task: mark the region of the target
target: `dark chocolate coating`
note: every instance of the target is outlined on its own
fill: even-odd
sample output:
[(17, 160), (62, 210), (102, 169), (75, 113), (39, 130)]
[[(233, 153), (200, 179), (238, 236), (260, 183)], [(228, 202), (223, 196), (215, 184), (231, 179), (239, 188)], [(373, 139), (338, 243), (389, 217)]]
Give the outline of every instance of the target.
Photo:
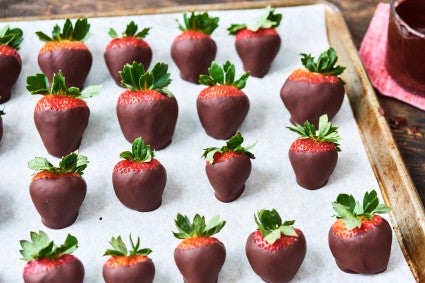
[(245, 95), (238, 95), (240, 96), (219, 97), (206, 99), (202, 98), (197, 98), (197, 110), (200, 121), (206, 133), (213, 138), (226, 140), (233, 136), (246, 117), (250, 106), (248, 97)]
[(152, 149), (157, 150), (164, 148), (171, 143), (177, 121), (178, 113), (178, 107), (176, 99), (174, 97), (165, 99), (149, 101), (131, 104), (117, 104), (117, 115), (120, 126), (125, 138), (131, 143), (135, 138), (142, 137), (145, 143), (150, 145)]
[(0, 117), (0, 142), (3, 136), (3, 120), (1, 114)]
[(331, 228), (329, 231), (328, 238), (330, 249), (339, 268), (343, 271), (349, 273), (372, 274), (380, 273), (386, 270), (388, 264), (391, 251), (392, 235), (391, 228), (387, 221), (384, 218), (381, 223), (372, 229), (366, 231), (350, 238), (341, 238), (334, 234)]
[(289, 159), (293, 169), (296, 176), (297, 183), (301, 186), (307, 189), (313, 190), (318, 189), (325, 186), (330, 176), (334, 170), (336, 166), (338, 158), (338, 155), (336, 151), (318, 152), (313, 153), (307, 152), (296, 152), (289, 150)]
[(103, 266), (103, 277), (106, 283), (149, 283), (153, 282), (154, 277), (155, 273), (155, 267), (153, 261), (149, 258), (144, 262), (140, 262), (130, 266), (123, 266), (112, 268), (110, 268)]
[(339, 81), (335, 83), (320, 83), (314, 84), (303, 82), (290, 80), (288, 79), (281, 88), (280, 95), (285, 106), (291, 115), (291, 123), (295, 124), (296, 123), (303, 125), (306, 120), (318, 127), (318, 122), (321, 115), (327, 114), (330, 121), (334, 117), (341, 107), (345, 92), (343, 84)]
[(218, 279), (218, 275), (225, 261), (226, 253), (225, 246), (220, 242), (210, 244), (205, 246), (187, 249), (180, 249), (176, 248), (174, 251), (174, 257), (176, 264), (182, 275), (185, 283), (216, 283)]
[(243, 38), (236, 40), (235, 45), (238, 54), (242, 60), (245, 71), (249, 71), (251, 76), (257, 77), (261, 78), (264, 77), (270, 68), (272, 62), (278, 53), (281, 45), (281, 37), (277, 34), (272, 35), (268, 35), (259, 37), (253, 37)]
[(298, 239), (293, 244), (285, 248), (274, 251), (267, 251), (257, 245), (253, 238), (254, 232), (249, 235), (246, 244), (245, 249), (248, 260), (254, 272), (266, 282), (273, 283), (278, 283), (289, 282), (297, 273), (306, 255), (306, 240), (301, 230)]
[(58, 283), (56, 282), (65, 283), (82, 283), (84, 280), (84, 276), (85, 272), (84, 267), (82, 263), (78, 258), (74, 257), (75, 259), (65, 264), (59, 266), (51, 270), (34, 274), (23, 274), (23, 278), (25, 283)]
[(123, 204), (128, 208), (143, 212), (152, 211), (160, 207), (162, 200), (162, 195), (166, 184), (167, 178), (166, 171), (164, 167), (161, 165), (152, 169), (137, 171), (132, 171), (124, 173), (113, 172), (112, 177), (113, 186), (117, 197), (120, 201)]
[(216, 42), (210, 37), (204, 38), (178, 39), (173, 41), (171, 48), (171, 55), (173, 60), (180, 70), (180, 77), (184, 80), (194, 83), (199, 84), (199, 78), (200, 74), (208, 74), (208, 69), (215, 58), (217, 50)]
[(206, 168), (206, 173), (209, 181), (215, 192), (215, 197), (222, 202), (231, 202), (237, 199), (243, 192), (245, 187), (245, 183), (251, 172), (251, 161), (249, 157), (243, 154), (227, 160), (213, 164), (207, 163)]
[(0, 103), (3, 103), (9, 100), (11, 96), (11, 89), (16, 82), (19, 76), (21, 69), (21, 61), (16, 58), (17, 57), (6, 55), (0, 55), (0, 75), (1, 73), (0, 80)]
[(87, 188), (86, 183), (82, 177), (76, 176), (71, 176), (52, 179), (50, 178), (42, 178), (31, 182), (29, 189), (31, 198), (37, 210), (41, 217), (42, 223), (47, 227), (53, 229), (61, 229), (69, 226), (73, 224), (77, 218), (79, 209), (81, 206), (85, 198)]
[(151, 62), (152, 56), (152, 51), (150, 47), (146, 48), (139, 46), (124, 46), (122, 47), (116, 47), (108, 49), (104, 52), (104, 56), (106, 64), (111, 75), (115, 81), (117, 85), (121, 86), (121, 78), (119, 72), (123, 70), (124, 65), (128, 63), (130, 64), (134, 62), (134, 61), (142, 64), (147, 71)]
[(57, 157), (62, 157), (74, 151), (79, 148), (82, 138), (82, 136), (88, 124), (90, 112), (89, 107), (79, 107), (63, 110), (50, 110), (34, 111), (34, 118), (35, 124), (45, 147), (50, 154)]
[(90, 70), (92, 63), (92, 56), (89, 50), (82, 50), (59, 49), (57, 50), (40, 53), (38, 59), (38, 63), (42, 71), (48, 78), (51, 83), (54, 73), (62, 72), (66, 80), (66, 85), (69, 87), (77, 87), (81, 89), (84, 87), (84, 83)]

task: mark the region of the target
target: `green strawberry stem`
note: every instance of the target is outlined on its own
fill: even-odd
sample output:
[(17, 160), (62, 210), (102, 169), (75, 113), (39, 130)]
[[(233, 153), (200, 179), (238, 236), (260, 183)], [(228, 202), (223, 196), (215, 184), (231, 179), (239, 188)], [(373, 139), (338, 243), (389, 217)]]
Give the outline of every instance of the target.
[(192, 11), (190, 17), (188, 12), (183, 13), (184, 24), (183, 25), (177, 20), (176, 20), (178, 24), (178, 28), (182, 31), (190, 30), (203, 32), (204, 34), (211, 35), (218, 26), (219, 18), (217, 17), (210, 17), (208, 12), (196, 13)]
[[(130, 36), (140, 38), (145, 38), (148, 34), (150, 30), (150, 28), (145, 28), (138, 32), (138, 25), (133, 21), (131, 21), (127, 26), (125, 31), (122, 33), (122, 37), (126, 37)], [(108, 33), (112, 38), (118, 38), (118, 35), (116, 31), (112, 28), (111, 27)]]
[(40, 73), (33, 76), (28, 76), (26, 80), (27, 84), (26, 88), (32, 94), (49, 95), (61, 95), (70, 96), (78, 98), (89, 98), (98, 95), (102, 88), (102, 85), (90, 86), (81, 91), (76, 87), (67, 87), (65, 82), (65, 78), (62, 72), (60, 70), (59, 73), (53, 75), (52, 83), (50, 88), (49, 85), (48, 78), (44, 74)]
[(218, 65), (214, 60), (211, 65), (208, 69), (208, 75), (201, 74), (199, 80), (201, 84), (209, 86), (220, 85), (224, 85), (233, 86), (239, 89), (243, 89), (246, 85), (246, 81), (249, 76), (249, 72), (244, 73), (239, 79), (235, 80), (235, 66), (228, 61), (227, 60), (223, 66)]
[(66, 254), (70, 254), (75, 251), (78, 247), (78, 242), (77, 238), (69, 234), (67, 236), (64, 243), (59, 247), (54, 244), (54, 242), (49, 239), (45, 232), (39, 230), (39, 233), (34, 232), (30, 232), (31, 241), (25, 240), (21, 240), (20, 243), (22, 250), (20, 250), (24, 261), (28, 261), (40, 259), (45, 258), (52, 260), (57, 259)]
[(120, 154), (121, 158), (135, 162), (150, 162), (154, 157), (154, 152), (151, 150), (150, 145), (145, 144), (141, 137), (139, 137), (134, 140), (132, 144), (132, 151), (125, 151)]
[[(4, 112), (4, 108), (0, 110), (0, 116), (7, 114)], [(1, 98), (1, 97), (0, 96), (0, 98)]]
[(332, 47), (320, 54), (317, 60), (309, 54), (304, 53), (300, 54), (302, 58), (301, 59), (302, 64), (311, 72), (320, 73), (324, 75), (332, 75), (337, 76), (343, 73), (346, 67), (338, 65), (339, 66), (335, 66), (338, 60), (338, 57), (335, 50)]
[(66, 19), (62, 29), (59, 25), (55, 25), (52, 31), (52, 36), (50, 37), (44, 33), (40, 31), (36, 32), (36, 34), (40, 40), (44, 42), (69, 40), (70, 41), (83, 41), (87, 39), (89, 35), (90, 25), (87, 18), (81, 18), (77, 19), (74, 26), (73, 25), (70, 19)]
[(182, 214), (178, 213), (175, 220), (175, 224), (179, 232), (173, 232), (174, 236), (179, 239), (193, 238), (198, 237), (210, 237), (218, 233), (225, 225), (226, 221), (220, 220), (220, 217), (218, 215), (214, 217), (206, 224), (205, 217), (198, 214), (195, 215), (192, 223), (187, 216), (183, 216)]
[(245, 147), (242, 146), (244, 139), (240, 132), (237, 132), (236, 134), (229, 139), (223, 147), (219, 148), (215, 147), (211, 147), (204, 149), (204, 154), (203, 152), (202, 158), (204, 158), (211, 164), (215, 163), (214, 162), (214, 157), (215, 153), (219, 153), (234, 152), (241, 153), (247, 155), (250, 159), (255, 159), (255, 155), (248, 151), (255, 146), (255, 144)]
[(7, 25), (0, 29), (0, 45), (6, 45), (11, 47), (17, 50), (19, 50), (21, 42), (23, 41), (23, 33), (21, 29), (19, 28), (11, 28)]
[(282, 14), (275, 14), (275, 9), (268, 5), (265, 12), (257, 19), (255, 23), (250, 25), (244, 24), (233, 24), (227, 29), (230, 35), (234, 35), (239, 31), (246, 28), (254, 32), (258, 31), (259, 29), (274, 28), (279, 26), (282, 18)]
[(363, 218), (372, 219), (374, 214), (383, 214), (391, 211), (391, 208), (384, 203), (380, 203), (375, 190), (365, 193), (362, 204), (358, 201), (351, 195), (345, 194), (339, 194), (336, 200), (332, 204), (333, 209), (337, 213), (336, 217), (343, 220), (348, 230), (351, 230), (357, 227), (360, 228), (361, 226), (361, 219)]
[(311, 139), (318, 142), (329, 142), (334, 144), (337, 151), (341, 151), (338, 141), (341, 139), (338, 133), (338, 127), (332, 125), (328, 120), (328, 116), (325, 114), (319, 117), (319, 121), (318, 134), (315, 127), (315, 126), (308, 121), (305, 122), (303, 126), (299, 124), (296, 124), (295, 127), (286, 127), (290, 130), (298, 134), (300, 139)]
[(132, 64), (126, 64), (120, 72), (121, 79), (121, 85), (126, 88), (132, 91), (139, 90), (155, 90), (164, 95), (169, 97), (173, 97), (173, 95), (166, 87), (171, 83), (170, 74), (168, 71), (168, 65), (164, 63), (157, 63), (154, 67), (151, 72), (146, 72), (142, 64), (137, 62), (133, 62)]
[(137, 241), (135, 245), (134, 243), (130, 233), (129, 239), (130, 238), (131, 249), (129, 251), (127, 248), (120, 235), (116, 238), (112, 237), (111, 241), (109, 242), (112, 247), (112, 249), (107, 249), (105, 253), (104, 252), (104, 256), (133, 256), (137, 255), (144, 256), (148, 256), (151, 252), (152, 254), (152, 250), (148, 248), (144, 248), (140, 249), (140, 237), (137, 238)]
[(296, 222), (293, 220), (283, 222), (279, 214), (275, 209), (269, 210), (261, 209), (263, 210), (258, 211), (256, 215), (254, 215), (254, 219), (258, 227), (257, 229), (260, 231), (266, 242), (272, 245), (279, 239), (283, 236), (298, 236), (292, 225)]
[(63, 157), (60, 161), (58, 167), (56, 167), (49, 162), (46, 158), (37, 157), (32, 160), (28, 162), (28, 167), (33, 170), (37, 173), (43, 171), (48, 171), (57, 174), (76, 173), (83, 176), (83, 172), (86, 168), (89, 162), (86, 156), (80, 155), (77, 150), (71, 153)]

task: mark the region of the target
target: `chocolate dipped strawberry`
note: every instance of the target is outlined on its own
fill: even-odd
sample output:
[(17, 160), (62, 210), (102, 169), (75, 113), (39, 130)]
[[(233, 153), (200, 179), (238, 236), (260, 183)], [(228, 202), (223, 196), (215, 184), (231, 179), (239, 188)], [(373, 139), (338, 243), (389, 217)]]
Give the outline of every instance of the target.
[(291, 114), (290, 122), (294, 124), (298, 123), (301, 124), (308, 120), (317, 127), (320, 115), (327, 114), (330, 121), (334, 117), (341, 107), (343, 100), (345, 91), (342, 79), (338, 77), (346, 68), (342, 66), (335, 66), (338, 59), (336, 52), (332, 47), (325, 51), (316, 59), (309, 54), (301, 54), (301, 61), (306, 69), (298, 69), (292, 72), (281, 88), (280, 95), (284, 105)]
[(77, 152), (73, 152), (60, 160), (58, 168), (54, 166), (45, 158), (38, 157), (28, 162), (28, 167), (36, 171), (30, 183), (29, 189), (30, 195), (36, 209), (40, 215), (42, 223), (47, 227), (53, 229), (61, 229), (70, 226), (76, 221), (79, 210), (86, 196), (87, 186), (85, 181), (82, 177), (83, 173), (89, 162), (87, 158)]
[(186, 215), (184, 216), (179, 213), (175, 221), (178, 232), (173, 232), (174, 236), (179, 239), (183, 239), (174, 251), (174, 258), (177, 266), (182, 275), (185, 283), (217, 283), (219, 273), (225, 261), (226, 253), (224, 245), (216, 238), (212, 236), (220, 231), (225, 224), (225, 221), (219, 219), (219, 216), (214, 216), (207, 224), (204, 217), (196, 214), (193, 219), (192, 224)]
[(294, 127), (288, 127), (288, 129), (298, 134), (299, 138), (292, 143), (289, 150), (289, 159), (295, 174), (297, 183), (304, 188), (312, 190), (318, 189), (326, 185), (330, 176), (334, 170), (336, 166), (338, 158), (338, 153), (340, 150), (338, 142), (340, 138), (337, 127), (332, 125), (328, 120), (327, 115), (322, 115), (319, 120), (318, 132), (314, 125), (307, 120), (302, 127), (299, 123)]
[(231, 202), (237, 199), (243, 192), (245, 188), (245, 183), (251, 172), (251, 160), (256, 157), (249, 151), (254, 145), (244, 148), (242, 144), (244, 140), (241, 134), (238, 132), (226, 142), (226, 145), (220, 148), (214, 147), (205, 148), (202, 157), (206, 159), (206, 166), (205, 168), (208, 179), (215, 192), (215, 197), (222, 202)]
[(78, 247), (78, 242), (77, 238), (69, 234), (67, 236), (64, 243), (58, 247), (53, 241), (52, 242), (43, 231), (39, 231), (39, 233), (34, 232), (30, 232), (31, 241), (21, 239), (20, 244), (22, 248), (20, 252), (27, 263), (24, 268), (23, 273), (23, 278), (25, 283), (83, 283), (85, 272), (82, 262), (72, 254)]
[(248, 260), (253, 270), (263, 281), (273, 283), (279, 283), (288, 282), (293, 279), (300, 267), (306, 255), (306, 241), (304, 235), (301, 230), (293, 227), (294, 220), (282, 222), (281, 217), (275, 209), (267, 210), (262, 209), (253, 217), (257, 225), (257, 230), (249, 235), (246, 244), (245, 249)]
[(242, 90), (245, 86), (249, 73), (243, 74), (239, 79), (235, 80), (235, 66), (228, 61), (223, 66), (219, 66), (217, 63), (213, 62), (208, 70), (209, 75), (201, 75), (199, 80), (201, 84), (208, 86), (202, 90), (198, 96), (196, 101), (198, 114), (201, 124), (208, 135), (216, 139), (228, 139), (234, 135), (244, 120), (248, 112), (250, 106), (248, 97)]
[(104, 256), (111, 256), (103, 265), (103, 277), (106, 283), (149, 283), (153, 282), (155, 271), (155, 267), (153, 261), (147, 256), (153, 251), (148, 248), (140, 248), (140, 240), (139, 236), (135, 245), (130, 235), (131, 250), (128, 250), (125, 244), (122, 240), (120, 235), (116, 238), (112, 237), (110, 244), (112, 248), (105, 251)]
[(235, 44), (236, 50), (243, 63), (244, 69), (245, 71), (249, 71), (252, 76), (260, 78), (264, 77), (270, 69), (272, 62), (278, 53), (281, 45), (281, 39), (276, 29), (280, 24), (282, 18), (282, 14), (275, 14), (275, 10), (269, 6), (261, 17), (252, 25), (242, 24), (233, 24), (227, 29), (230, 35), (235, 35)]
[(120, 86), (121, 78), (119, 72), (122, 71), (125, 64), (135, 62), (141, 63), (145, 69), (148, 69), (152, 58), (152, 50), (144, 38), (148, 35), (150, 28), (145, 28), (138, 32), (138, 25), (131, 21), (127, 26), (121, 37), (118, 37), (117, 33), (114, 29), (110, 28), (109, 35), (113, 38), (106, 47), (104, 54), (104, 58), (109, 71), (116, 83), (116, 84)]
[(125, 138), (130, 142), (139, 137), (140, 137), (155, 150), (163, 149), (171, 143), (177, 121), (178, 111), (178, 107), (177, 102), (174, 96), (167, 88), (171, 81), (168, 71), (168, 65), (163, 63), (157, 63), (154, 67), (151, 72), (145, 71), (143, 65), (134, 61), (132, 64), (126, 64), (123, 70), (120, 74), (122, 79), (122, 85), (127, 88), (120, 96), (118, 100), (116, 110), (119, 123)]
[(86, 103), (83, 99), (95, 96), (99, 93), (101, 86), (90, 86), (81, 91), (75, 87), (71, 87), (67, 88), (64, 75), (60, 72), (54, 75), (51, 87), (49, 87), (47, 76), (40, 74), (27, 77), (27, 89), (32, 94), (40, 94), (44, 96), (37, 102), (34, 112), (34, 117), (35, 125), (45, 147), (50, 154), (57, 157), (62, 157), (79, 148), (83, 134), (88, 124), (90, 111)]
[(188, 13), (183, 13), (184, 25), (178, 23), (178, 27), (183, 32), (175, 38), (171, 47), (171, 56), (180, 71), (180, 77), (184, 80), (194, 83), (199, 83), (199, 74), (206, 74), (211, 63), (215, 59), (217, 48), (215, 41), (211, 38), (211, 34), (218, 27), (219, 17), (210, 17), (207, 12), (199, 13), (191, 12), (189, 17)]
[(0, 103), (3, 103), (9, 100), (11, 96), (11, 90), (18, 78), (22, 67), (22, 63), (20, 55), (18, 52), (20, 45), (23, 40), (23, 31), (19, 28), (10, 28), (9, 26), (5, 26), (0, 29), (0, 75)]
[(89, 35), (90, 24), (88, 24), (87, 18), (81, 18), (76, 20), (75, 25), (67, 18), (62, 28), (58, 25), (54, 26), (51, 37), (40, 31), (35, 33), (41, 41), (45, 42), (38, 55), (38, 63), (42, 71), (48, 78), (51, 83), (55, 74), (61, 71), (67, 79), (67, 87), (74, 87), (83, 88), (84, 84), (92, 65), (92, 56), (90, 51), (84, 42)]
[(149, 145), (145, 144), (140, 137), (134, 140), (132, 144), (132, 151), (124, 151), (119, 156), (124, 159), (116, 164), (113, 170), (112, 177), (112, 181), (116, 196), (122, 204), (131, 209), (143, 212), (152, 211), (160, 207), (162, 200), (162, 196), (167, 180), (166, 170), (158, 160), (154, 158), (154, 154)]
[(328, 239), (330, 249), (338, 267), (343, 271), (349, 273), (372, 274), (380, 273), (386, 270), (388, 264), (391, 251), (392, 235), (391, 227), (385, 219), (378, 215), (389, 212), (392, 209), (383, 203), (380, 203), (375, 190), (370, 192), (366, 192), (363, 199), (363, 204), (356, 200), (352, 195), (344, 194), (339, 194), (335, 202), (331, 203), (336, 214), (337, 220), (332, 226), (329, 231)]

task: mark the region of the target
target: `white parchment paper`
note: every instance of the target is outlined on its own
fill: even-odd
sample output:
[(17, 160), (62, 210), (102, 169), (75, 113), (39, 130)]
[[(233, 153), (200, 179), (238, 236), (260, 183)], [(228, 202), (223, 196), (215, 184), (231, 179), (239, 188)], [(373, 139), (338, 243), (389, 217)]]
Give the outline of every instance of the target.
[[(296, 136), (284, 127), (289, 125), (289, 115), (279, 97), (280, 88), (291, 71), (301, 66), (299, 54), (304, 52), (316, 55), (328, 48), (323, 5), (276, 9), (284, 15), (279, 31), (282, 38), (282, 47), (269, 72), (263, 79), (249, 78), (245, 92), (250, 99), (251, 107), (247, 117), (240, 129), (245, 138), (245, 146), (257, 142), (252, 151), (256, 157), (245, 191), (239, 199), (232, 203), (222, 203), (215, 199), (204, 170), (205, 161), (200, 158), (204, 147), (224, 145), (224, 141), (215, 140), (207, 136), (201, 126), (196, 111), (196, 98), (203, 87), (180, 80), (178, 71), (169, 54), (172, 41), (179, 33), (175, 19), (182, 19), (182, 14), (148, 15), (91, 19), (91, 36), (86, 42), (92, 52), (94, 60), (86, 85), (103, 84), (103, 90), (100, 95), (87, 101), (91, 111), (90, 121), (80, 148), (80, 153), (88, 156), (90, 163), (84, 175), (89, 189), (75, 225), (61, 230), (52, 230), (44, 227), (31, 201), (28, 189), (32, 172), (27, 166), (27, 162), (37, 156), (44, 156), (56, 165), (59, 160), (48, 155), (36, 130), (33, 119), (34, 107), (40, 96), (32, 96), (26, 89), (25, 77), (40, 72), (36, 57), (42, 45), (34, 33), (39, 30), (49, 34), (56, 23), (62, 26), (63, 20), (8, 23), (23, 28), (25, 38), (20, 51), (23, 62), (21, 77), (13, 90), (13, 98), (6, 103), (4, 120), (5, 134), (0, 144), (1, 173), (0, 192), (0, 239), (3, 244), (0, 260), (0, 282), (22, 282), (22, 272), (25, 262), (20, 260), (19, 239), (29, 239), (29, 231), (45, 230), (59, 245), (69, 232), (79, 238), (79, 247), (74, 254), (83, 262), (86, 271), (85, 282), (103, 282), (101, 270), (106, 258), (102, 256), (112, 236), (122, 235), (127, 242), (129, 234), (141, 237), (142, 246), (154, 249), (151, 255), (156, 267), (155, 282), (182, 282), (182, 278), (174, 262), (173, 251), (179, 241), (173, 237), (175, 215), (179, 212), (192, 217), (197, 212), (209, 219), (218, 213), (228, 223), (217, 236), (226, 245), (227, 257), (218, 282), (262, 282), (251, 269), (245, 255), (245, 241), (250, 232), (257, 229), (252, 216), (260, 209), (276, 208), (284, 219), (296, 219), (295, 226), (303, 230), (307, 241), (307, 254), (294, 282), (405, 282), (414, 281), (394, 236), (391, 256), (387, 271), (378, 275), (369, 276), (346, 274), (338, 269), (328, 247), (327, 237), (329, 228), (334, 221), (331, 203), (339, 193), (350, 193), (360, 199), (366, 190), (379, 189), (362, 144), (347, 98), (333, 122), (340, 127), (342, 151), (335, 171), (325, 187), (316, 191), (308, 191), (297, 185), (287, 154), (288, 148)], [(179, 106), (179, 116), (173, 142), (165, 149), (155, 153), (167, 170), (168, 178), (161, 207), (154, 212), (142, 213), (127, 209), (115, 197), (111, 181), (111, 174), (121, 152), (131, 148), (121, 133), (115, 111), (116, 101), (122, 89), (115, 85), (110, 77), (103, 59), (103, 51), (110, 39), (106, 31), (113, 26), (120, 34), (131, 19), (142, 27), (153, 27), (146, 40), (153, 49), (152, 67), (156, 62), (168, 62), (173, 81), (169, 88), (176, 96)], [(229, 58), (236, 66), (238, 75), (243, 73), (242, 65), (234, 47), (234, 38), (227, 35), (226, 29), (231, 23), (252, 22), (264, 10), (236, 10), (232, 11), (210, 11), (211, 15), (220, 17), (220, 27), (212, 34), (218, 46), (216, 61), (222, 64)]]

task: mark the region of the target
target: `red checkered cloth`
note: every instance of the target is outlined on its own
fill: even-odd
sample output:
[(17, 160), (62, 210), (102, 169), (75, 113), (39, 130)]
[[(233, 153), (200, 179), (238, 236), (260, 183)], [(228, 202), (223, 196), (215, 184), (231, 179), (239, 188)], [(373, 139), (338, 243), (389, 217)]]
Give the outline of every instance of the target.
[(378, 5), (369, 27), (361, 44), (359, 54), (371, 82), (374, 87), (383, 95), (395, 98), (425, 111), (425, 96), (416, 94), (414, 91), (407, 90), (401, 87), (391, 78), (386, 69), (384, 63), (385, 59), (387, 36), (387, 31), (389, 18), (390, 4), (380, 3)]

